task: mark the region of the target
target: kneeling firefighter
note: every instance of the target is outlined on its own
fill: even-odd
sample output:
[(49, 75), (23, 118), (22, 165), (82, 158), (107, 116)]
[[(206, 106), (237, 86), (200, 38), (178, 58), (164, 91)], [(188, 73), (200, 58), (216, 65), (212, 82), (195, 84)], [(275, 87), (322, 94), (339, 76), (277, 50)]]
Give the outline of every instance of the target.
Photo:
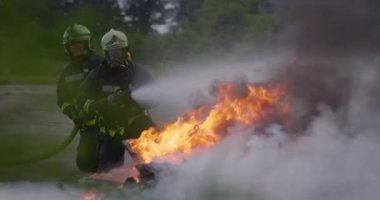
[(101, 65), (91, 71), (81, 86), (79, 94), (79, 101), (82, 109), (81, 113), (86, 116), (95, 116), (96, 122), (99, 133), (99, 142), (97, 151), (98, 159), (97, 172), (105, 172), (124, 163), (124, 150), (123, 140), (138, 138), (142, 131), (154, 125), (149, 115), (131, 96), (131, 88), (134, 87), (137, 74), (136, 66), (132, 63), (132, 59), (128, 47), (128, 40), (125, 34), (119, 31), (112, 29), (102, 37), (101, 44), (105, 57)]

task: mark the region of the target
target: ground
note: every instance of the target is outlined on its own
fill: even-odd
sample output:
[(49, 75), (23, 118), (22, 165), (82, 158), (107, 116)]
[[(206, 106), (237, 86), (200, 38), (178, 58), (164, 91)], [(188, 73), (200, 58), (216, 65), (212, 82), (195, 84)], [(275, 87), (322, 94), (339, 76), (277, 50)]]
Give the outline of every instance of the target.
[[(73, 125), (70, 120), (63, 116), (56, 105), (55, 86), (51, 85), (0, 85), (0, 92), (0, 156), (1, 160), (25, 158), (41, 153), (60, 144), (68, 135)], [(85, 175), (79, 172), (75, 166), (75, 149), (79, 138), (77, 138), (67, 149), (50, 159), (33, 164), (20, 166), (8, 167), (0, 167), (0, 182), (27, 181), (63, 181), (72, 182)]]

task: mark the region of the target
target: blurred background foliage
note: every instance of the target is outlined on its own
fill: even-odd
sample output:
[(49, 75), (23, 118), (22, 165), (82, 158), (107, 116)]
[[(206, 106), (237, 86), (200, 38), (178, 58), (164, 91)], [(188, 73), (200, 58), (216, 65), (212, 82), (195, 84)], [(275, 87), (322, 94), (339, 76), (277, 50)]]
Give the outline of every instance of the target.
[(158, 72), (170, 69), (182, 62), (197, 59), (205, 59), (211, 56), (223, 56), (228, 55), (249, 56), (270, 39), (276, 27), (271, 4), (266, 0), (126, 0), (0, 0), (0, 82), (5, 83), (13, 82), (22, 83), (47, 83), (54, 82), (64, 67), (67, 61), (61, 42), (62, 35), (66, 27), (73, 22), (88, 26), (93, 33), (93, 45), (96, 51), (101, 53), (99, 46), (101, 36), (111, 28), (121, 29), (127, 34), (135, 61), (144, 64), (152, 70)]

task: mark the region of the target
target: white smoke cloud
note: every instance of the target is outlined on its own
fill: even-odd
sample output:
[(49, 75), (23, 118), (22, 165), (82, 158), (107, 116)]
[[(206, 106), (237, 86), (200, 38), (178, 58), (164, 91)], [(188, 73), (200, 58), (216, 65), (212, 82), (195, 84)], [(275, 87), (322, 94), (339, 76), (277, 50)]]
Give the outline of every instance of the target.
[(143, 198), (177, 200), (225, 199), (292, 200), (355, 200), (359, 199), (374, 200), (380, 198), (380, 141), (379, 132), (380, 128), (378, 106), (372, 88), (378, 76), (377, 70), (372, 67), (364, 67), (354, 73), (351, 80), (354, 86), (348, 100), (348, 104), (343, 106), (339, 109), (333, 109), (323, 103), (318, 106), (319, 112), (312, 117), (305, 130), (301, 133), (286, 132), (278, 125), (273, 124), (265, 130), (265, 133), (258, 133), (252, 130), (243, 130), (236, 128), (230, 130), (230, 136), (220, 143), (216, 148), (191, 157), (182, 164), (169, 168), (165, 174), (160, 176), (156, 187), (137, 195), (136, 199)]
[(42, 183), (36, 183), (27, 182), (23, 183), (0, 183), (0, 200), (21, 200), (25, 199), (32, 200), (54, 200), (80, 200), (83, 193), (79, 190), (72, 187), (54, 184)]
[(228, 138), (210, 152), (190, 158), (186, 162), (171, 170), (173, 174), (162, 176), (153, 192), (157, 199), (189, 200), (194, 199), (231, 199), (310, 200), (318, 199), (335, 200), (377, 199), (380, 195), (380, 153), (379, 138), (361, 132), (355, 137), (345, 133), (337, 123), (337, 115), (324, 107), (323, 114), (315, 119), (309, 127), (305, 135), (293, 140), (285, 133), (277, 128), (267, 130), (270, 136), (247, 135), (244, 131), (234, 130), (230, 132), (239, 134)]

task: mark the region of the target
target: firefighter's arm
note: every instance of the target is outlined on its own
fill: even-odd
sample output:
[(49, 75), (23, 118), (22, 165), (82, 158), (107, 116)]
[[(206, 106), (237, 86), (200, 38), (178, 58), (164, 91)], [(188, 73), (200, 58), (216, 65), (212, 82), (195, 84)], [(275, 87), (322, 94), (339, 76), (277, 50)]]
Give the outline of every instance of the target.
[(97, 99), (97, 95), (96, 94), (98, 91), (97, 84), (98, 86), (97, 74), (96, 70), (92, 70), (90, 73), (82, 83), (79, 90), (77, 101), (77, 110), (79, 110), (78, 117), (78, 119), (82, 121), (86, 121), (96, 119), (96, 118), (99, 112), (100, 113), (104, 103), (102, 99)]
[(65, 82), (64, 78), (66, 75), (66, 69), (61, 75), (58, 80), (56, 93), (57, 95), (57, 104), (62, 112), (71, 119), (73, 120), (75, 116), (78, 113), (72, 100), (72, 99), (67, 98), (71, 95), (67, 94), (69, 93), (66, 82)]

